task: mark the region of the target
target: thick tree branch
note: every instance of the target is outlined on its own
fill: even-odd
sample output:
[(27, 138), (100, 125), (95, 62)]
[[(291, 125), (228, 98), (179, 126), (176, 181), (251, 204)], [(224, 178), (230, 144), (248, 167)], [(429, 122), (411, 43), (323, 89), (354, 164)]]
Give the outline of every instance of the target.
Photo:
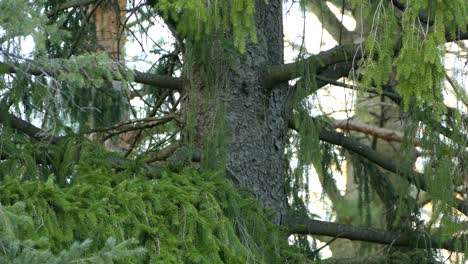
[(266, 70), (265, 81), (268, 87), (269, 86), (276, 83), (292, 80), (304, 76), (305, 72), (312, 75), (319, 74), (329, 66), (339, 63), (346, 62), (351, 62), (362, 57), (362, 52), (359, 51), (360, 44), (352, 44), (348, 45), (337, 46), (327, 51), (323, 51), (316, 55), (312, 55), (308, 58), (302, 61), (280, 65), (271, 66)]
[(422, 248), (422, 249), (433, 248), (440, 248), (455, 252), (463, 252), (464, 249), (468, 240), (468, 236), (464, 235), (459, 237), (452, 238), (448, 240), (441, 240), (422, 232), (416, 232), (400, 233), (383, 230), (367, 227), (359, 227), (309, 219), (288, 219), (286, 223), (289, 233), (294, 234), (303, 234), (329, 236), (353, 240), (355, 240), (401, 247)]
[(148, 73), (145, 73), (137, 71), (133, 71), (134, 75), (134, 81), (138, 83), (151, 85), (169, 89), (181, 91), (183, 86), (183, 82), (181, 78), (174, 77), (166, 75), (160, 75)]
[[(323, 74), (318, 76), (315, 78), (327, 84), (331, 84), (332, 85), (350, 89), (358, 91), (362, 91), (373, 94), (379, 95), (383, 95), (389, 98), (393, 101), (398, 104), (401, 104), (402, 100), (402, 99), (399, 94), (383, 90), (384, 91), (378, 91), (380, 90), (374, 87), (367, 87), (348, 84), (324, 77)], [(385, 85), (384, 88), (386, 87)]]
[[(323, 51), (304, 60), (280, 65), (272, 65), (265, 71), (264, 79), (265, 84), (268, 88), (277, 83), (288, 81), (304, 76), (305, 74), (318, 75), (329, 66), (343, 62), (353, 62), (365, 56), (363, 53), (364, 48), (362, 43), (357, 44), (349, 44), (337, 46), (327, 51)], [(447, 42), (468, 39), (468, 32), (459, 29), (454, 36), (451, 33), (446, 35)], [(394, 52), (398, 52), (402, 45), (397, 45)]]
[(20, 132), (25, 134), (30, 137), (38, 141), (43, 141), (48, 142), (54, 144), (58, 144), (62, 138), (60, 137), (51, 136), (39, 128), (7, 112), (0, 112), (0, 123), (11, 127)]

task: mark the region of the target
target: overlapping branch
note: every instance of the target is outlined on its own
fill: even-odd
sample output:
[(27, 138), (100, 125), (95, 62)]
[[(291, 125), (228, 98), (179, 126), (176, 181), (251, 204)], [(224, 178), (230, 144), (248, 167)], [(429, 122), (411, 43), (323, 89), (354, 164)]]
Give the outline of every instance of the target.
[[(382, 139), (386, 141), (393, 142), (403, 142), (403, 134), (398, 131), (396, 131), (384, 128), (372, 126), (355, 120), (333, 120), (332, 124), (334, 128), (338, 128), (345, 131), (356, 131)], [(414, 145), (419, 145), (420, 143), (416, 141)]]

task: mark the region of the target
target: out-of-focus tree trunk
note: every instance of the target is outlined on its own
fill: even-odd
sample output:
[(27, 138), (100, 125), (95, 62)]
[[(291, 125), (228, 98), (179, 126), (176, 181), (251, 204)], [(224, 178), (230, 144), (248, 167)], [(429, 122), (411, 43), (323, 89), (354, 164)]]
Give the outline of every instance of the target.
[[(127, 10), (127, 0), (106, 0), (99, 4), (99, 5), (94, 12), (94, 23), (95, 27), (97, 52), (103, 52), (107, 54), (109, 58), (115, 62), (115, 67), (125, 64), (124, 58), (125, 54), (126, 34), (125, 25)], [(115, 139), (106, 140), (106, 147), (110, 149), (122, 149), (126, 150), (130, 148), (133, 139), (136, 133), (133, 131), (121, 134)], [(107, 84), (116, 92), (122, 92), (125, 88), (123, 83), (119, 81), (112, 81)], [(121, 121), (129, 120), (129, 111), (125, 111), (121, 117)]]

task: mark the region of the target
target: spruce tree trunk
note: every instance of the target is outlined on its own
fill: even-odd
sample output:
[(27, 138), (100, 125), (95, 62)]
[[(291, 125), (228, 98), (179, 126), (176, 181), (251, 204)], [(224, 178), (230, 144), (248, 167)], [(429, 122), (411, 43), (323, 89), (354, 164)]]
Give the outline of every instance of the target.
[[(207, 70), (197, 68), (196, 63), (192, 65), (190, 70), (186, 69), (186, 80), (185, 91), (188, 97), (185, 103), (186, 117), (194, 114), (194, 120), (192, 141), (196, 147), (206, 150), (220, 128), (216, 124), (221, 114), (227, 127), (225, 150), (226, 157), (224, 165), (227, 177), (240, 187), (246, 189), (254, 195), (265, 208), (273, 210), (273, 223), (280, 224), (286, 214), (287, 202), (285, 183), (288, 165), (285, 155), (285, 146), (287, 142), (288, 123), (287, 115), (290, 111), (287, 84), (276, 85), (271, 89), (267, 89), (262, 79), (263, 72), (268, 65), (283, 63), (282, 0), (270, 0), (267, 5), (264, 0), (258, 0), (256, 8), (257, 43), (248, 43), (245, 53), (234, 57), (226, 58), (221, 41), (211, 40), (211, 54), (207, 56), (209, 60), (208, 65), (216, 65), (214, 75), (204, 79), (200, 75), (209, 74)], [(216, 152), (209, 152), (208, 159), (217, 159), (223, 155)], [(207, 80), (216, 80), (214, 87), (208, 88)], [(188, 49), (187, 53), (197, 53)]]

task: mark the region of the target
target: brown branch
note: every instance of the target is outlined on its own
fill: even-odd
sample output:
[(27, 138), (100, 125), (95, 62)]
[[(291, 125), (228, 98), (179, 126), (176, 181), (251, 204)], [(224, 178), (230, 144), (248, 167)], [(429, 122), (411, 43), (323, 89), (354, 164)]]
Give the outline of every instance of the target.
[(290, 234), (297, 234), (316, 235), (336, 237), (353, 240), (355, 240), (401, 247), (422, 248), (422, 249), (433, 248), (441, 248), (456, 252), (463, 252), (464, 248), (467, 246), (468, 236), (464, 235), (446, 240), (441, 240), (433, 236), (429, 236), (427, 233), (414, 231), (406, 233), (400, 233), (368, 227), (357, 227), (349, 225), (340, 224), (323, 221), (308, 219), (297, 218), (293, 219), (287, 219), (286, 225)]
[(151, 85), (169, 89), (178, 90), (178, 91), (182, 90), (183, 84), (183, 82), (181, 78), (174, 77), (166, 75), (161, 75), (148, 73), (144, 73), (139, 71), (133, 71), (134, 75), (134, 81), (138, 83)]
[[(403, 142), (403, 134), (398, 131), (396, 131), (384, 128), (372, 126), (358, 121), (352, 120), (336, 120), (332, 122), (333, 128), (338, 128), (347, 131), (356, 131), (392, 142)], [(417, 146), (420, 144), (417, 140), (414, 144)]]
[[(319, 88), (327, 84), (329, 84), (346, 88), (380, 95), (381, 94), (389, 98), (398, 105), (402, 106), (403, 98), (397, 93), (384, 90), (380, 92), (377, 88), (352, 85), (336, 81), (335, 78), (330, 78), (320, 75), (316, 77), (317, 83), (319, 84), (317, 88)], [(436, 124), (435, 129), (441, 134), (450, 139), (454, 134), (459, 138), (463, 139), (467, 138), (458, 131), (454, 131), (446, 127), (441, 124)], [(462, 113), (456, 109), (451, 107), (445, 106), (449, 115), (452, 116), (456, 113), (460, 114), (463, 122), (468, 122), (468, 116)], [(391, 86), (383, 86), (389, 88), (391, 89)], [(425, 123), (425, 120), (418, 120)], [(317, 90), (313, 90), (310, 92), (314, 92)]]
[(445, 72), (445, 76), (447, 80), (450, 84), (458, 100), (459, 100), (463, 103), (465, 107), (468, 107), (468, 96), (466, 93), (464, 88), (459, 84), (451, 78), (450, 77), (447, 73), (448, 72)]
[[(370, 147), (340, 133), (324, 128), (320, 130), (319, 139), (336, 145), (339, 145), (351, 151), (364, 157), (370, 161), (391, 172), (402, 175), (402, 171), (404, 168), (399, 167), (396, 163), (391, 160), (384, 157), (379, 153)], [(413, 171), (410, 173), (406, 173), (406, 178), (412, 183), (419, 188), (423, 190), (428, 190), (428, 185), (423, 174)]]

